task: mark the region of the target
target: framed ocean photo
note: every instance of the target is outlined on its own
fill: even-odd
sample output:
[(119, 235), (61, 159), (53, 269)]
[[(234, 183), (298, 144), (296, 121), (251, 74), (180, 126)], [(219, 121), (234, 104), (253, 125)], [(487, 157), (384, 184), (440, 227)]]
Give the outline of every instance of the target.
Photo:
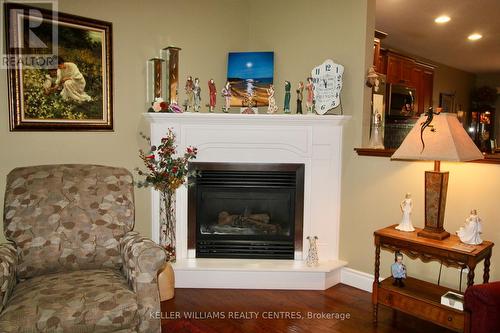
[(227, 79), (230, 84), (231, 90), (231, 106), (236, 107), (259, 107), (268, 106), (268, 97), (267, 90), (273, 82), (274, 66), (274, 52), (230, 52), (228, 56)]
[(6, 25), (7, 60), (3, 60), (7, 66), (9, 97), (10, 131), (113, 131), (112, 40), (112, 23), (61, 13), (53, 10), (32, 7), (17, 3), (5, 3), (4, 14)]

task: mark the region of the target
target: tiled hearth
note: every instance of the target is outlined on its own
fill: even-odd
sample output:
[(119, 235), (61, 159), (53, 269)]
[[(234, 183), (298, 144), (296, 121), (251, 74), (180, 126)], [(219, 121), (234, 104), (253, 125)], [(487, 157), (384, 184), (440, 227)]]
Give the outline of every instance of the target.
[[(294, 260), (228, 259), (210, 259), (196, 258), (195, 251), (188, 248), (188, 220), (187, 207), (188, 203), (187, 188), (181, 187), (177, 193), (177, 262), (174, 266), (176, 278), (176, 287), (225, 288), (318, 289), (326, 289), (340, 281), (340, 268), (347, 264), (338, 259), (339, 239), (340, 201), (342, 154), (342, 129), (349, 116), (284, 115), (255, 115), (188, 113), (181, 114), (149, 113), (143, 115), (150, 125), (152, 143), (157, 143), (170, 127), (176, 133), (180, 151), (189, 144), (199, 148), (197, 162), (238, 163), (299, 163), (305, 165), (304, 188), (303, 247), (295, 250)], [(307, 267), (304, 262), (308, 249), (307, 235), (317, 235), (320, 265), (316, 267)], [(158, 240), (158, 214), (159, 194), (152, 191), (152, 221), (153, 239)]]

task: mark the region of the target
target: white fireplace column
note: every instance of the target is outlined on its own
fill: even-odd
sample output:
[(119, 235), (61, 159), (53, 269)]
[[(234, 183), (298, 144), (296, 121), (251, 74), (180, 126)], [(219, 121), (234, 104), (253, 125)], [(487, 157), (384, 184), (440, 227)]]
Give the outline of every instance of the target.
[[(342, 158), (342, 129), (349, 116), (285, 115), (286, 114), (262, 115), (188, 113), (180, 114), (162, 113), (145, 113), (144, 117), (150, 124), (151, 143), (158, 144), (170, 127), (177, 135), (178, 152), (182, 152), (187, 146), (194, 146), (198, 148), (197, 162), (262, 163), (300, 163), (305, 165), (304, 194), (303, 248), (295, 250), (295, 260), (217, 259), (197, 259), (193, 250), (188, 251), (187, 240), (187, 189), (183, 186), (177, 191), (176, 213), (177, 262), (174, 266), (177, 287), (258, 288), (303, 289), (324, 289), (338, 282), (338, 270), (346, 263), (339, 261), (339, 238), (341, 174)], [(318, 244), (320, 267), (309, 268), (303, 264), (308, 248), (306, 236), (318, 236)], [(152, 234), (155, 241), (159, 241), (159, 194), (152, 190)], [(277, 273), (283, 275), (288, 282), (281, 284), (274, 282), (250, 282)], [(233, 278), (243, 278), (241, 285), (235, 284)], [(243, 277), (233, 276), (239, 274)]]

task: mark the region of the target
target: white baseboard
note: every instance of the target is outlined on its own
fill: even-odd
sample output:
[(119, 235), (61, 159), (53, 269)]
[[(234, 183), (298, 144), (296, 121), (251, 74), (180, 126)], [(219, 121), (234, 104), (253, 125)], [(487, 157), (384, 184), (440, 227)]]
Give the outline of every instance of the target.
[(372, 286), (374, 278), (373, 274), (370, 274), (360, 271), (345, 267), (343, 267), (341, 271), (341, 283), (348, 285), (352, 287), (366, 291), (372, 293)]

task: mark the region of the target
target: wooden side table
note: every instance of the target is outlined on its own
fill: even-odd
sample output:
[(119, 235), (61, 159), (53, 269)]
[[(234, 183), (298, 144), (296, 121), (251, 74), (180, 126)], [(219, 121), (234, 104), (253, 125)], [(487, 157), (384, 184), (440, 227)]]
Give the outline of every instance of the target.
[(490, 260), (494, 243), (487, 241), (475, 246), (462, 244), (457, 236), (453, 235), (443, 240), (435, 240), (416, 236), (421, 229), (417, 227), (415, 232), (404, 232), (395, 229), (396, 224), (374, 232), (375, 250), (375, 269), (372, 298), (373, 310), (373, 322), (377, 323), (378, 311), (378, 305), (382, 304), (459, 332), (468, 331), (468, 317), (466, 313), (440, 304), (440, 297), (451, 289), (409, 277), (405, 281), (406, 286), (402, 288), (392, 286), (392, 276), (379, 283), (380, 252), (381, 248), (394, 252), (399, 251), (413, 259), (420, 258), (424, 263), (434, 260), (450, 266), (469, 269), (467, 280), (468, 287), (474, 284), (475, 268), (478, 262), (484, 260), (483, 283), (489, 283), (489, 274)]

